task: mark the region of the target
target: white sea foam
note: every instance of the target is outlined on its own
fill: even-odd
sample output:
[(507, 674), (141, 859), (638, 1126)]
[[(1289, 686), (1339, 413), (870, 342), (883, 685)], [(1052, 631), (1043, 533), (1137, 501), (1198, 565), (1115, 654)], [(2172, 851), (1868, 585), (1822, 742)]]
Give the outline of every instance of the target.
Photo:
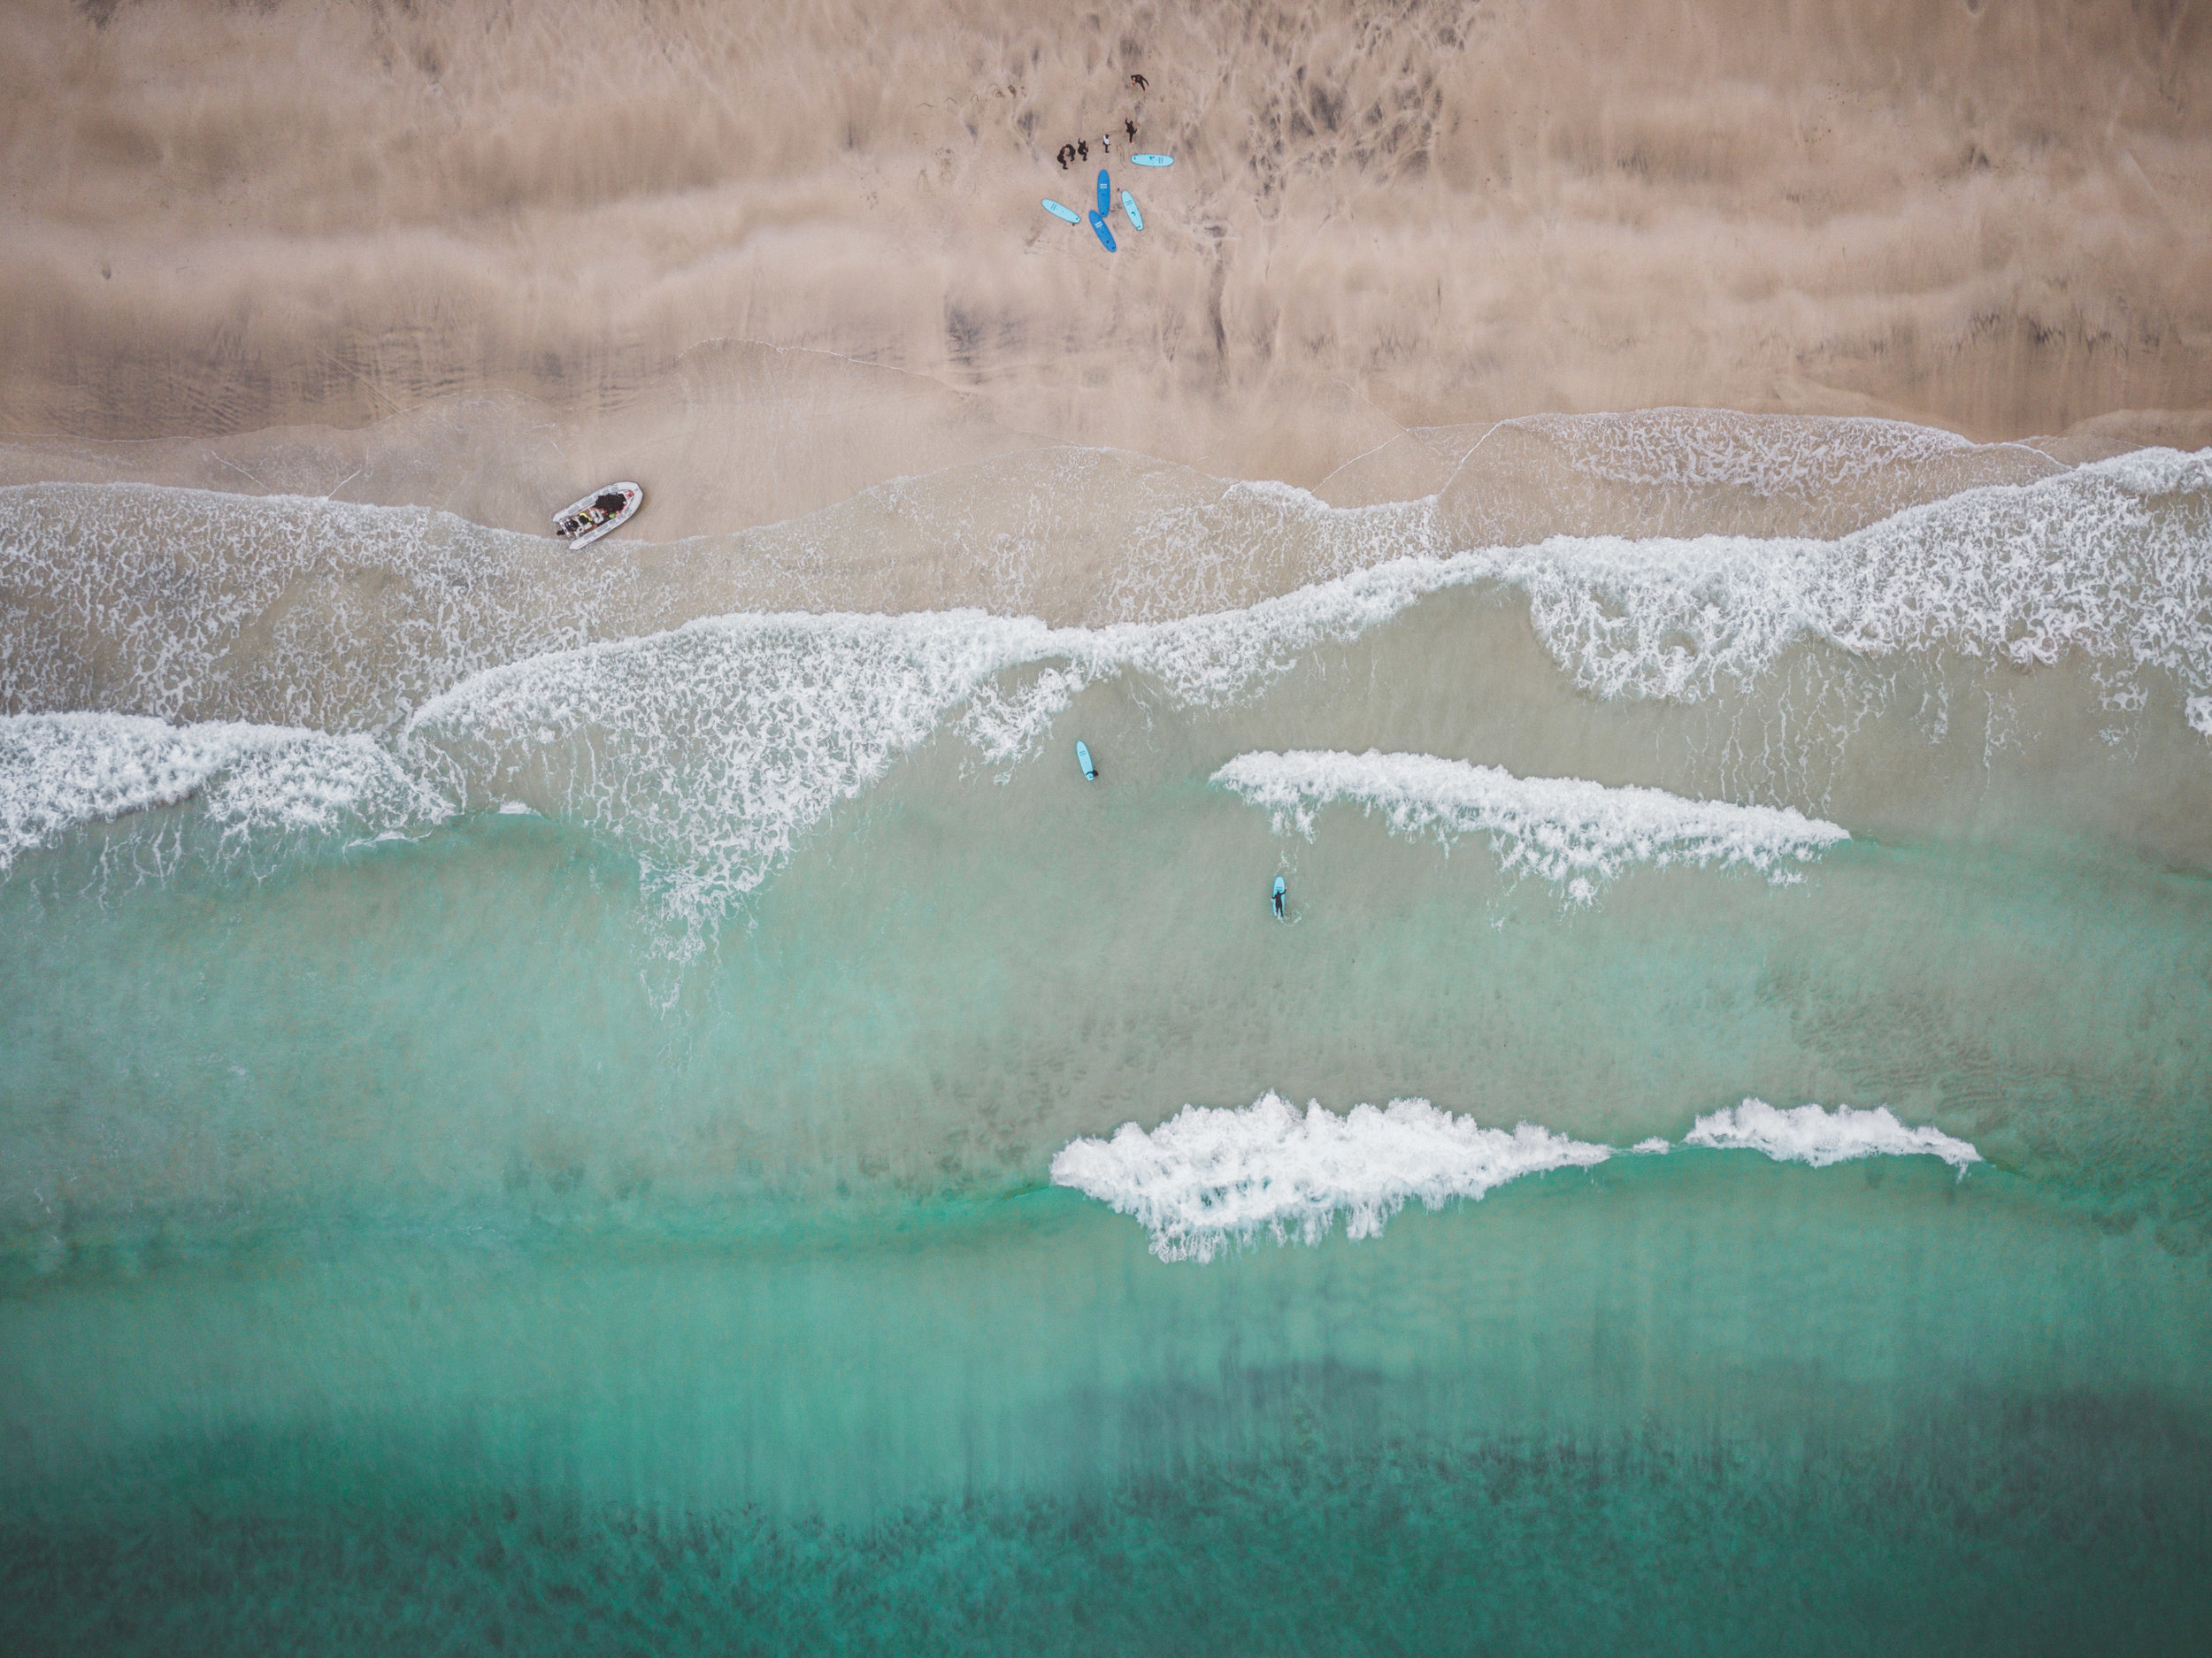
[[(270, 826), (375, 833), (513, 800), (571, 817), (635, 848), (666, 902), (698, 920), (758, 883), (810, 826), (949, 718), (988, 760), (1018, 758), (1084, 686), (1117, 672), (1141, 673), (1187, 704), (1214, 704), (1247, 695), (1325, 642), (1354, 639), (1442, 587), (1522, 590), (1540, 641), (1579, 683), (1607, 695), (1698, 698), (1727, 679), (1753, 679), (1794, 641), (1820, 639), (1871, 656), (1932, 646), (2032, 663), (2070, 647), (2092, 650), (2122, 674), (2156, 664), (2185, 681), (2195, 722), (2212, 688), (2212, 456), (2147, 450), (2026, 487), (1975, 490), (1834, 542), (1555, 541), (1532, 548), (1393, 559), (1240, 610), (1085, 630), (980, 612), (736, 615), (618, 641), (557, 648), (653, 608), (632, 594), (639, 572), (612, 557), (542, 624), (525, 626), (524, 538), (478, 533), (433, 516), (288, 502), (231, 503), (225, 510), (266, 511), (265, 548), (219, 582), (156, 550), (137, 555), (134, 581), (86, 596), (103, 617), (95, 642), (129, 641), (116, 694), (157, 712), (211, 699), (240, 627), (274, 628), (340, 593), (348, 616), (405, 603), (379, 624), (382, 666), (359, 666), (310, 628), (254, 672), (299, 674), (304, 702), (386, 733), (342, 742), (284, 725), (106, 724), (98, 741), (63, 741), (50, 715), (18, 715), (0, 748), (0, 814), (10, 859), (79, 824), (194, 794), (240, 836)], [(1360, 796), (1442, 834), (1461, 825), (1500, 838), (1501, 851), (1582, 893), (1625, 858), (1778, 864), (1806, 855), (1833, 826), (1742, 809), (1576, 784), (1518, 782), (1468, 767), (1456, 794)], [(42, 612), (0, 639), (12, 704), (39, 698)], [(0, 559), (52, 573), (72, 535), (43, 519), (27, 541), (4, 524)], [(151, 491), (150, 524), (183, 511), (182, 534), (211, 510)], [(348, 551), (354, 533), (406, 541), (407, 553)], [(37, 514), (93, 510), (73, 495), (47, 491)], [(380, 572), (396, 557), (407, 579), (389, 590)], [(85, 687), (109, 684), (87, 658)], [(525, 660), (471, 667), (517, 649)], [(1323, 510), (1286, 495), (1283, 510)]]
[[(1232, 613), (1095, 629), (1062, 628), (980, 612), (741, 615), (702, 619), (668, 632), (548, 653), (476, 673), (428, 701), (384, 738), (324, 739), (336, 768), (329, 801), (354, 798), (373, 811), (348, 832), (369, 833), (517, 801), (580, 823), (626, 846), (644, 860), (651, 889), (679, 916), (703, 923), (756, 886), (808, 829), (964, 708), (957, 727), (987, 762), (1010, 764), (1034, 745), (1052, 718), (1095, 678), (1134, 669), (1193, 704), (1226, 701), (1284, 672), (1316, 643), (1354, 636), (1433, 586), (1438, 566), (1410, 559)], [(0, 752), (0, 790), (22, 848), (53, 840), (72, 825), (127, 810), (90, 748), (83, 786), (56, 778), (51, 744), (38, 735), (36, 715), (0, 721), (25, 733)], [(296, 748), (299, 730), (216, 723), (176, 727), (127, 716), (84, 716), (183, 756), (216, 755), (184, 786), (144, 802), (185, 798), (249, 748)], [(290, 828), (305, 820), (313, 791), (295, 776)], [(368, 748), (386, 756), (373, 790), (357, 775)], [(240, 829), (276, 821), (259, 806), (231, 810)]]
[[(1410, 1200), (1433, 1210), (1455, 1199), (1474, 1199), (1525, 1175), (1597, 1165), (1619, 1154), (1614, 1147), (1584, 1141), (1525, 1122), (1509, 1131), (1485, 1127), (1420, 1100), (1398, 1100), (1381, 1109), (1363, 1103), (1340, 1116), (1312, 1102), (1302, 1113), (1271, 1091), (1242, 1109), (1190, 1106), (1148, 1132), (1129, 1122), (1107, 1139), (1080, 1138), (1063, 1148), (1049, 1165), (1052, 1183), (1081, 1192), (1143, 1224), (1160, 1259), (1206, 1262), (1267, 1233), (1279, 1244), (1319, 1242), (1342, 1216), (1348, 1239), (1374, 1238)], [(1818, 1168), (1863, 1157), (1935, 1155), (1962, 1171), (1984, 1160), (1972, 1145), (1930, 1127), (1907, 1128), (1886, 1108), (1829, 1111), (1811, 1103), (1786, 1112), (1748, 1097), (1740, 1106), (1698, 1118), (1683, 1145), (1716, 1149), (1746, 1148)], [(1628, 1148), (1632, 1155), (1663, 1155), (1671, 1148), (1664, 1138), (1647, 1137)]]
[(1209, 1261), (1232, 1244), (1248, 1244), (1264, 1232), (1279, 1242), (1318, 1243), (1342, 1214), (1350, 1239), (1374, 1238), (1410, 1199), (1433, 1209), (1455, 1198), (1474, 1199), (1522, 1175), (1601, 1163), (1613, 1152), (1525, 1123), (1511, 1131), (1486, 1129), (1419, 1100), (1397, 1100), (1382, 1109), (1361, 1104), (1341, 1117), (1312, 1103), (1302, 1114), (1271, 1092), (1242, 1109), (1190, 1107), (1148, 1132), (1131, 1122), (1108, 1140), (1080, 1139), (1062, 1148), (1051, 1163), (1051, 1178), (1138, 1220), (1150, 1232), (1152, 1252), (1164, 1260)]
[[(1051, 637), (1043, 625), (964, 612), (901, 617), (735, 617), (694, 623), (668, 633), (534, 659), (480, 675), (426, 705), (401, 733), (396, 749), (442, 796), (473, 811), (513, 800), (588, 827), (629, 848), (644, 864), (649, 886), (679, 913), (703, 920), (753, 888), (835, 804), (859, 793), (1002, 670), (1038, 660)], [(988, 698), (968, 735), (989, 758), (1009, 758), (1081, 684), (1079, 674), (1062, 672)]]
[[(2025, 484), (1978, 487), (1835, 539), (1555, 537), (1532, 546), (1443, 550), (1432, 519), (1398, 508), (1333, 509), (1286, 487), (1224, 483), (1210, 496), (1185, 479), (1141, 515), (1141, 545), (1124, 549), (1106, 612), (1137, 621), (1094, 631), (1141, 656), (1175, 654), (1187, 680), (1194, 650), (1296, 649), (1279, 629), (1323, 608), (1356, 629), (1440, 587), (1489, 586), (1524, 593), (1539, 641), (1578, 684), (1601, 695), (1695, 699), (1765, 673), (1794, 644), (1823, 641), (1865, 656), (1939, 649), (2030, 666), (2078, 649), (2124, 672), (2152, 665), (2178, 676), (2189, 695), (2212, 694), (2212, 455), (2147, 449)], [(677, 623), (773, 553), (792, 572), (826, 567), (833, 555), (789, 526), (748, 537), (656, 550), (654, 561), (615, 552), (557, 557), (541, 539), (483, 529), (442, 513), (117, 485), (0, 489), (0, 707), (32, 712), (88, 706), (170, 718), (248, 716), (330, 729), (382, 729), (431, 696), (495, 664)], [(1814, 492), (1875, 462), (1922, 464), (1957, 446), (1947, 435), (1883, 424), (1752, 442), (1713, 438), (1703, 418), (1655, 435), (1634, 421), (1574, 428), (1587, 465), (1637, 480), (1724, 481), (1761, 492)], [(912, 525), (889, 485), (884, 501), (850, 524), (833, 514), (809, 533), (862, 534), (879, 518), (985, 564), (1002, 552), (971, 503)], [(1231, 610), (1269, 547), (1298, 541), (1296, 598)], [(1080, 526), (1018, 526), (1030, 564)]]
[(79, 713), (0, 719), (0, 870), (76, 825), (115, 817), (203, 796), (208, 818), (227, 833), (276, 832), (281, 834), (322, 832), (373, 818), (435, 815), (438, 804), (423, 794), (391, 756), (369, 739), (290, 728), (217, 722), (180, 728), (141, 717)]
[(1873, 1155), (1934, 1155), (1962, 1171), (1984, 1160), (1974, 1146), (1930, 1126), (1907, 1127), (1885, 1106), (1863, 1110), (1845, 1104), (1832, 1112), (1810, 1103), (1786, 1111), (1755, 1098), (1746, 1098), (1739, 1106), (1699, 1117), (1682, 1143), (1701, 1148), (1755, 1149), (1777, 1161), (1802, 1163), (1816, 1168)]
[(1981, 487), (1899, 514), (1833, 541), (1709, 536), (1691, 540), (1553, 539), (1536, 547), (1476, 556), (1492, 577), (1525, 591), (1538, 638), (1578, 685), (1601, 695), (1694, 700), (1766, 672), (1786, 649), (1803, 641), (1826, 641), (1869, 657), (1936, 649), (2029, 667), (2077, 649), (2128, 672), (2150, 667), (2174, 673), (2194, 691), (2212, 687), (2212, 454), (2147, 449), (2024, 486)]
[(1580, 779), (1519, 779), (1500, 769), (1428, 755), (1370, 752), (1361, 755), (1336, 752), (1247, 753), (1221, 766), (1211, 780), (1270, 811), (1278, 834), (1293, 829), (1310, 840), (1317, 809), (1338, 801), (1383, 813), (1393, 834), (1432, 834), (1447, 844), (1465, 834), (1486, 834), (1505, 869), (1527, 871), (1568, 889), (1581, 902), (1594, 895), (1593, 881), (1610, 879), (1630, 865), (1747, 866), (1771, 874), (1850, 837), (1841, 827), (1793, 810), (1694, 800), (1647, 787), (1609, 787)]

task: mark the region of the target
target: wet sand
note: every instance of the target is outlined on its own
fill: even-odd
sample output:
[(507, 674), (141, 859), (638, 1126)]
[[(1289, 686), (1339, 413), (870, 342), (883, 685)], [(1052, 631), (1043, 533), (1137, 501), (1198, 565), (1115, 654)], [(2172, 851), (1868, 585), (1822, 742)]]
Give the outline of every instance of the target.
[[(1348, 500), (1432, 491), (1490, 423), (1522, 415), (1678, 406), (1900, 417), (1988, 440), (2039, 437), (2069, 461), (2147, 441), (2212, 442), (2212, 19), (2185, 6), (1839, 4), (1659, 12), (1631, 4), (1066, 7), (1004, 3), (612, 5), (100, 4), (14, 8), (0, 22), (0, 480), (124, 478), (442, 506), (518, 529), (608, 475), (648, 484), (656, 539), (772, 521), (841, 500), (872, 483), (1048, 444), (1111, 445), (1222, 476), (1279, 479)], [(1116, 256), (1041, 211), (1042, 195), (1087, 205), (1104, 131), (1147, 221)], [(1163, 173), (1123, 167), (1124, 120), (1178, 164)], [(1093, 160), (1063, 173), (1053, 152), (1080, 134)]]

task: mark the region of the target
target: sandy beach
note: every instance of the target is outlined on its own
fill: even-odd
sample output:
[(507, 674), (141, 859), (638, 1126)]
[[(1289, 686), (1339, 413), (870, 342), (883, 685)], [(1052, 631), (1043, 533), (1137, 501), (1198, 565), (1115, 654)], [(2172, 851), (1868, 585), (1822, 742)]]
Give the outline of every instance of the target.
[[(1433, 490), (1487, 424), (1524, 415), (1677, 406), (1898, 417), (1985, 440), (2043, 438), (2070, 463), (2147, 442), (2212, 441), (2212, 21), (2185, 5), (1722, 5), (1681, 13), (1625, 4), (1041, 7), (995, 1), (632, 7), (585, 0), (261, 6), (42, 0), (0, 18), (0, 480), (133, 479), (436, 506), (518, 529), (605, 475), (647, 484), (653, 540), (765, 523), (835, 503), (875, 482), (1046, 444), (1110, 445), (1227, 478), (1278, 479), (1340, 498)], [(1115, 256), (1039, 207), (1045, 195), (1087, 205), (1104, 135), (1146, 218)], [(1125, 168), (1127, 122), (1171, 170)], [(1064, 172), (1054, 153), (1080, 137), (1093, 154)]]

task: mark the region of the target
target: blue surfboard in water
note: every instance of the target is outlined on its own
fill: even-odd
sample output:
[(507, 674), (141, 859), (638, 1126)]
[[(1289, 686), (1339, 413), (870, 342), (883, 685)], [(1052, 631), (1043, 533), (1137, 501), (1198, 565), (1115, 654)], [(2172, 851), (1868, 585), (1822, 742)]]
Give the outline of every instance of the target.
[(1090, 752), (1083, 741), (1078, 740), (1075, 745), (1076, 755), (1081, 772), (1087, 780), (1096, 781), (1097, 774)]
[(1083, 221), (1075, 211), (1052, 199), (1045, 198), (1041, 204), (1048, 212), (1071, 224), (1079, 224)]
[(1279, 874), (1274, 880), (1271, 896), (1271, 902), (1273, 914), (1279, 920), (1286, 918), (1286, 885), (1284, 878)]
[(1162, 168), (1171, 166), (1174, 162), (1173, 157), (1159, 154), (1137, 154), (1131, 157), (1132, 164), (1142, 166)]
[(1088, 216), (1089, 224), (1107, 250), (1111, 252), (1116, 250), (1116, 243), (1102, 215), (1094, 209)]
[(1125, 188), (1122, 193), (1122, 202), (1125, 211), (1133, 228), (1141, 232), (1144, 229), (1143, 219), (1133, 196)]
[(1097, 175), (1097, 199), (1096, 211), (1102, 218), (1109, 217), (1112, 210), (1112, 199), (1108, 171), (1102, 169)]

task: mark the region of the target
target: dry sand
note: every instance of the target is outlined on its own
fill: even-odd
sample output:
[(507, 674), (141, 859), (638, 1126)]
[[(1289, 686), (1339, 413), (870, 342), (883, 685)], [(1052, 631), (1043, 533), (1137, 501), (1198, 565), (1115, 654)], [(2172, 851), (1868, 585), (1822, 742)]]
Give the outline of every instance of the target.
[[(991, 0), (456, 0), (456, 4), (21, 0), (0, 12), (0, 480), (127, 477), (445, 506), (518, 528), (608, 475), (647, 483), (657, 538), (784, 518), (884, 480), (1049, 443), (1111, 444), (1223, 476), (1279, 478), (1350, 500), (1431, 491), (1492, 421), (1520, 415), (1671, 406), (1901, 417), (1986, 439), (2071, 434), (2046, 447), (2071, 460), (2144, 441), (2212, 442), (2212, 10), (2201, 4), (1921, 0), (1657, 6), (1632, 0), (1062, 5)], [(1087, 205), (1105, 130), (1148, 220), (1116, 256), (1041, 211), (1041, 196)], [(1178, 164), (1164, 174), (1123, 167), (1123, 119)], [(1081, 134), (1094, 161), (1063, 173), (1052, 152)]]

